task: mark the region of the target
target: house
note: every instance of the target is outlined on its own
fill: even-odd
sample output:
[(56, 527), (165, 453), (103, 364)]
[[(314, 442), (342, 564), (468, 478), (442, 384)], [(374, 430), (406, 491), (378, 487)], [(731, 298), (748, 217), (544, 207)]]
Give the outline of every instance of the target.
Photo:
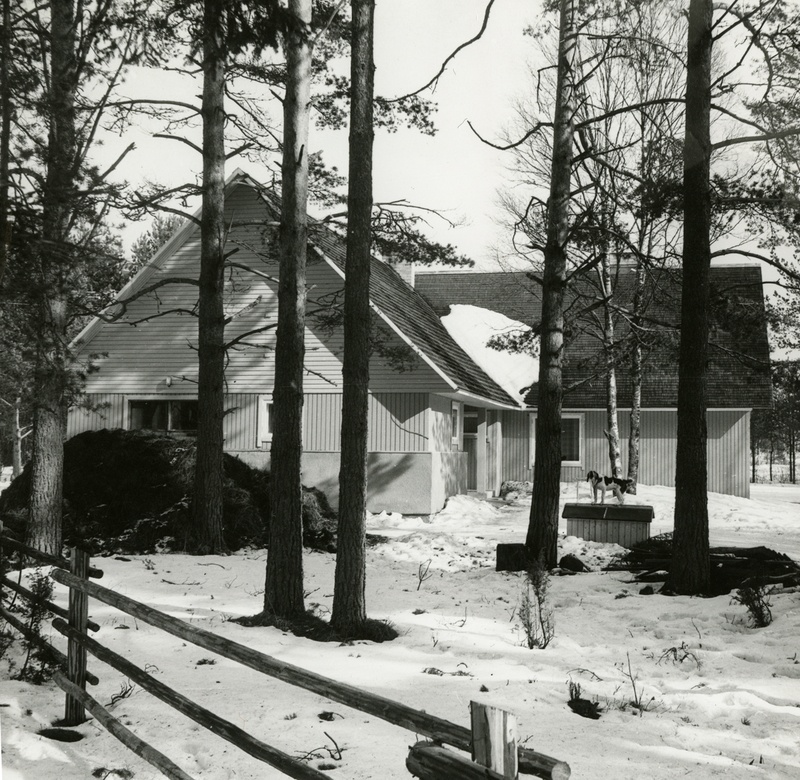
[[(707, 373), (708, 490), (749, 498), (750, 417), (752, 409), (771, 406), (770, 362), (761, 274), (758, 264), (711, 266), (710, 286), (712, 322)], [(605, 357), (599, 340), (601, 311), (591, 307), (602, 297), (591, 276), (575, 282), (565, 305), (568, 315), (563, 378), (562, 481), (584, 479), (588, 468), (608, 473)], [(644, 290), (645, 318), (642, 328), (650, 347), (645, 349), (640, 405), (641, 409), (639, 481), (643, 484), (674, 485), (677, 432), (678, 361), (681, 279), (680, 269), (654, 269), (649, 272)], [(541, 306), (538, 284), (525, 273), (462, 273), (416, 274), (416, 287), (442, 316), (456, 305), (471, 305), (500, 312), (531, 327), (540, 320)], [(632, 299), (636, 268), (622, 264), (617, 275), (614, 302), (617, 307), (615, 338), (619, 346), (616, 362), (618, 416), (624, 474), (627, 470), (627, 445), (633, 388), (629, 367), (629, 313), (625, 305)], [(537, 385), (532, 386), (525, 398), (530, 413), (501, 411), (503, 475), (505, 479), (531, 480)]]
[[(376, 259), (372, 264), (371, 293), (375, 346), (370, 366), (368, 510), (426, 514), (439, 510), (449, 496), (470, 490), (497, 491), (503, 479), (530, 479), (535, 385), (526, 398), (470, 356), (441, 322), (450, 304), (464, 303), (504, 312), (507, 317), (526, 324), (536, 319), (536, 305), (518, 296), (513, 307), (500, 275), (414, 273), (414, 268), (394, 268)], [(89, 323), (74, 343), (78, 360), (92, 367), (86, 378), (86, 402), (69, 410), (68, 435), (100, 428), (151, 428), (189, 436), (196, 427), (197, 327), (195, 316), (200, 249), (199, 228), (189, 221), (119, 294), (113, 322), (98, 318)], [(228, 344), (224, 429), (226, 450), (255, 466), (269, 467), (275, 330), (277, 322), (277, 265), (275, 243), (280, 206), (274, 194), (238, 170), (226, 184), (226, 215), (231, 266), (226, 275), (226, 337)], [(342, 302), (345, 240), (327, 225), (311, 219), (307, 275), (308, 292), (303, 425), (303, 482), (321, 488), (335, 500), (338, 489), (342, 385), (342, 333), (337, 313)], [(712, 489), (746, 496), (749, 409), (768, 402), (768, 384), (751, 378), (757, 371), (736, 366), (723, 384), (730, 397), (711, 403), (709, 451), (722, 479), (710, 482)], [(590, 377), (569, 403), (566, 417), (564, 478), (575, 479), (602, 461), (602, 383)], [(643, 433), (641, 481), (669, 484), (674, 471), (674, 404), (663, 394), (652, 394)], [(758, 361), (766, 355), (766, 335), (753, 354)], [(531, 388), (537, 378), (533, 375), (521, 385)], [(738, 395), (729, 389), (740, 384), (745, 388)], [(757, 283), (749, 268), (748, 285)]]

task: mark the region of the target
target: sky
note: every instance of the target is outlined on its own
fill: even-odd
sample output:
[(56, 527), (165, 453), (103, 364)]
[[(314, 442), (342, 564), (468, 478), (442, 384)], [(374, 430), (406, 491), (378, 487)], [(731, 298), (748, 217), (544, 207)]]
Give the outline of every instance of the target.
[[(495, 0), (484, 38), (459, 53), (434, 88), (423, 93), (439, 105), (435, 117), (438, 132), (433, 138), (405, 128), (394, 133), (378, 130), (374, 150), (374, 196), (376, 201), (405, 200), (427, 209), (440, 210), (449, 221), (431, 217), (427, 231), (440, 242), (451, 243), (481, 265), (491, 261), (495, 245), (502, 242), (502, 230), (497, 226), (496, 192), (504, 183), (509, 154), (493, 150), (478, 140), (466, 124), (469, 119), (487, 139), (498, 140), (512, 118), (515, 102), (526, 88), (529, 60), (536, 56), (535, 42), (523, 35), (524, 27), (535, 20), (538, 0)], [(487, 0), (378, 0), (376, 7), (376, 92), (389, 98), (409, 93), (427, 83), (454, 49), (477, 34), (482, 24)], [(119, 167), (119, 174), (135, 185), (149, 178), (167, 184), (183, 181), (187, 169), (200, 173), (199, 156), (177, 142), (150, 138), (147, 133), (134, 129), (109, 143), (108, 154), (121, 150), (133, 139), (138, 146)], [(323, 152), (325, 161), (347, 172), (347, 132), (324, 131), (311, 127), (310, 146)], [(186, 85), (171, 73), (132, 72), (126, 89), (130, 92), (159, 90), (162, 95), (185, 95)], [(125, 230), (127, 244), (146, 229), (146, 225), (136, 225)], [(232, 159), (227, 169), (241, 166), (258, 179), (260, 170)]]

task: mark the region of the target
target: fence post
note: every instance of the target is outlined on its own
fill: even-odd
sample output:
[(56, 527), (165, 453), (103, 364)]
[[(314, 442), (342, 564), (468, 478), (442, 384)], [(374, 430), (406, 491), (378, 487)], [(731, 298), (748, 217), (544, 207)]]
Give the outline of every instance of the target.
[(472, 741), (472, 757), (475, 762), (499, 774), (506, 780), (515, 780), (518, 776), (518, 756), (516, 736), (516, 718), (512, 713), (474, 701), (470, 701)]
[[(87, 652), (84, 646), (75, 641), (70, 639), (68, 643), (67, 664), (68, 679), (85, 692), (87, 658)], [(87, 634), (88, 608), (88, 595), (74, 588), (69, 589), (69, 609), (68, 622), (70, 627), (83, 634)], [(86, 720), (85, 707), (75, 698), (66, 694), (64, 725), (78, 725)], [(86, 580), (89, 567), (89, 553), (76, 547), (72, 547), (70, 553), (71, 573), (75, 576)]]

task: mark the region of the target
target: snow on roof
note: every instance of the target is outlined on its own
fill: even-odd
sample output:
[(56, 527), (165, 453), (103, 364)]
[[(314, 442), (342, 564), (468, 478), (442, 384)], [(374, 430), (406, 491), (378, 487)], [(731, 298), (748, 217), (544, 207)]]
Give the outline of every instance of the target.
[(447, 315), (441, 318), (442, 323), (456, 342), (486, 374), (522, 405), (528, 388), (538, 380), (539, 360), (531, 355), (494, 349), (487, 344), (494, 337), (529, 331), (529, 327), (498, 312), (470, 305), (454, 304)]

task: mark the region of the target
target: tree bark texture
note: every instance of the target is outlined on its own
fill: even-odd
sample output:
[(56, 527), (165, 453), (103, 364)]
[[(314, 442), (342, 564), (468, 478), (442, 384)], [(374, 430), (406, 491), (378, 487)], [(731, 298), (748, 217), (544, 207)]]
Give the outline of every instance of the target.
[(12, 466), (12, 472), (14, 479), (22, 473), (23, 466), (22, 457), (22, 447), (23, 435), (21, 425), (21, 417), (20, 412), (21, 402), (21, 398), (17, 397), (15, 400), (13, 416), (13, 423)]
[(66, 387), (68, 366), (67, 355), (67, 281), (70, 263), (69, 237), (71, 208), (75, 197), (76, 111), (75, 107), (77, 74), (75, 18), (73, 0), (50, 0), (51, 26), (50, 79), (48, 99), (49, 128), (42, 215), (42, 237), (39, 254), (39, 315), (36, 363), (36, 392), (34, 396), (34, 425), (32, 447), (32, 471), (28, 529), (28, 543), (33, 547), (52, 554), (60, 553), (61, 544), (63, 455), (67, 410)]
[(676, 460), (676, 496), (674, 526), (673, 561), (668, 587), (675, 593), (700, 594), (708, 589), (710, 574), (707, 495), (706, 367), (708, 358), (710, 245), (710, 115), (712, 32), (712, 0), (691, 0), (689, 14), (686, 102), (686, 125), (684, 149), (684, 230), (678, 401), (678, 422)]
[(225, 337), (224, 316), (224, 247), (225, 147), (224, 140), (225, 118), (224, 98), (225, 78), (225, 44), (224, 3), (220, 0), (204, 0), (203, 72), (204, 78), (202, 105), (203, 133), (203, 180), (199, 293), (198, 346), (198, 419), (193, 514), (196, 525), (197, 541), (196, 551), (204, 554), (225, 552), (227, 548), (223, 537), (223, 442)]
[(643, 350), (640, 342), (639, 328), (642, 322), (643, 297), (646, 272), (641, 258), (637, 264), (633, 305), (632, 323), (635, 331), (634, 335), (635, 339), (631, 351), (631, 361), (630, 376), (632, 385), (631, 404), (629, 419), (628, 460), (627, 479), (632, 480), (634, 485), (628, 491), (635, 493), (638, 480), (640, 457), (641, 413), (641, 401), (643, 370)]
[[(276, 347), (275, 385), (273, 396), (274, 423), (271, 456), (272, 511), (270, 525), (270, 545), (266, 571), (265, 612), (282, 617), (297, 616), (303, 612), (302, 509), (301, 463), (302, 447), (303, 374), (306, 285), (308, 158), (307, 146), (310, 103), (311, 41), (306, 27), (288, 32), (286, 42), (287, 84), (284, 102), (284, 129), (282, 175), (282, 209), (280, 235), (279, 307)], [(307, 26), (311, 20), (311, 0), (290, 0), (289, 10)]]
[(2, 33), (0, 37), (0, 76), (2, 80), (0, 102), (0, 287), (2, 286), (11, 240), (11, 225), (9, 221), (9, 180), (11, 125), (13, 110), (9, 81), (11, 73), (11, 38), (12, 34), (10, 0), (2, 0)]
[(569, 230), (570, 190), (573, 149), (574, 115), (574, 68), (577, 49), (577, 37), (575, 29), (576, 0), (561, 0), (557, 88), (553, 135), (553, 148), (542, 293), (541, 346), (539, 378), (539, 392), (531, 509), (526, 544), (533, 558), (541, 557), (543, 565), (549, 568), (556, 566), (561, 463), (561, 417), (563, 396), (562, 373), (564, 338), (564, 296), (566, 284), (567, 248)]
[(347, 245), (344, 314), (343, 397), (339, 486), (339, 513), (334, 596), (331, 623), (342, 632), (355, 631), (366, 621), (365, 585), (368, 417), (370, 338), (370, 287), (374, 73), (373, 49), (374, 31), (374, 0), (352, 0), (351, 90)]
[[(622, 469), (618, 417), (614, 321), (611, 302), (613, 294), (608, 254), (606, 251), (600, 269), (603, 292), (606, 302), (604, 309), (603, 337), (606, 362), (606, 426), (610, 467), (612, 476), (617, 478), (621, 476)], [(604, 218), (604, 241), (607, 242)]]

